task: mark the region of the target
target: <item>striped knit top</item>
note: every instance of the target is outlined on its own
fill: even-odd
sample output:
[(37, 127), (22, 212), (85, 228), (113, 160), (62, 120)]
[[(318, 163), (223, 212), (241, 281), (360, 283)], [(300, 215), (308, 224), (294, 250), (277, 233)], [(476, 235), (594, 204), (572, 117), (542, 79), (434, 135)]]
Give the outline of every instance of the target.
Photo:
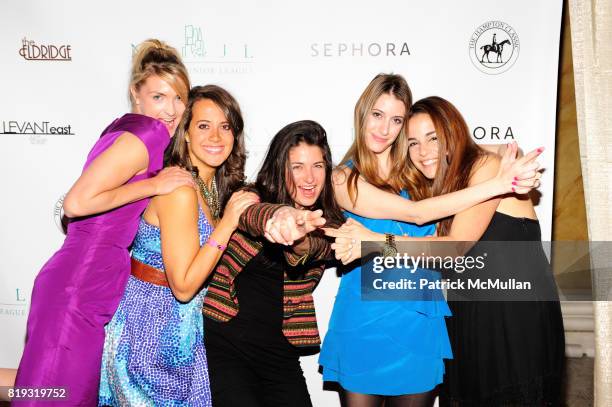
[[(251, 206), (241, 214), (238, 228), (230, 240), (212, 276), (205, 299), (203, 310), (204, 316), (220, 322), (227, 322), (239, 313), (239, 305), (235, 283), (236, 278), (250, 260), (254, 258), (263, 247), (264, 231), (267, 220), (271, 218), (275, 211), (284, 205), (262, 203)], [(319, 282), (325, 267), (323, 260), (331, 257), (331, 246), (324, 236), (314, 232), (306, 236), (309, 240), (309, 251), (305, 257), (292, 252), (290, 247), (284, 251), (286, 261), (290, 267), (303, 272), (297, 273), (284, 273), (283, 308), (283, 319), (282, 330), (289, 343), (298, 347), (316, 346), (321, 343), (318, 330), (312, 293)]]

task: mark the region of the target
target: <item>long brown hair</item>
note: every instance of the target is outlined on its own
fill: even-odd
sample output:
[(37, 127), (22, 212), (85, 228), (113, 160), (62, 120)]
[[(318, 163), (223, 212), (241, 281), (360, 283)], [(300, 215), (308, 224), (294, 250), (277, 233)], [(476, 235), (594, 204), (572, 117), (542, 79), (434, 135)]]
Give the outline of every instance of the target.
[(325, 130), (319, 123), (311, 120), (304, 120), (288, 124), (275, 135), (271, 142), (261, 168), (258, 173), (254, 187), (259, 194), (263, 202), (271, 202), (294, 206), (292, 194), (296, 188), (293, 184), (293, 191), (288, 189), (286, 179), (291, 173), (289, 166), (289, 154), (291, 149), (303, 143), (310, 146), (316, 146), (320, 148), (324, 159), (326, 172), (323, 188), (319, 197), (310, 210), (322, 209), (328, 226), (339, 227), (345, 220), (341, 210), (334, 197), (331, 175), (332, 171), (332, 157)]
[(193, 115), (193, 109), (196, 102), (201, 100), (208, 99), (215, 103), (223, 112), (231, 128), (234, 139), (232, 150), (229, 156), (221, 166), (216, 169), (215, 176), (219, 194), (219, 200), (221, 211), (220, 216), (222, 216), (224, 207), (232, 193), (244, 185), (245, 176), (244, 171), (247, 154), (245, 150), (243, 133), (244, 123), (239, 104), (229, 92), (217, 85), (207, 85), (205, 86), (197, 86), (191, 89), (183, 116), (170, 143), (166, 149), (164, 156), (164, 166), (179, 166), (189, 171), (198, 171), (191, 162), (186, 141), (186, 137)]
[[(438, 140), (438, 166), (433, 180), (427, 179), (414, 165), (409, 158), (408, 163), (409, 192), (412, 200), (419, 200), (460, 190), (467, 187), (474, 168), (477, 163), (482, 164), (482, 159), (487, 157), (488, 153), (479, 147), (470, 136), (469, 129), (462, 115), (452, 103), (440, 97), (432, 96), (417, 101), (411, 108), (409, 112), (409, 118), (419, 114), (425, 114), (429, 116), (433, 124)], [(440, 221), (437, 230), (439, 236), (448, 236), (452, 222), (452, 216)]]
[[(407, 114), (412, 102), (412, 96), (411, 91), (406, 81), (401, 75), (391, 74), (379, 74), (368, 85), (356, 103), (354, 111), (354, 122), (355, 136), (354, 141), (342, 160), (340, 165), (345, 165), (352, 160), (352, 167), (347, 181), (347, 185), (350, 198), (354, 205), (356, 201), (358, 193), (357, 183), (359, 176), (363, 176), (366, 181), (377, 187), (390, 192), (398, 193), (403, 189), (407, 188), (409, 181), (405, 172), (407, 152), (406, 128)], [(374, 153), (369, 150), (365, 142), (365, 128), (367, 120), (372, 111), (374, 104), (382, 94), (390, 94), (405, 104), (406, 112), (406, 117), (404, 117), (404, 125), (397, 138), (391, 147), (390, 153), (391, 167), (388, 179), (382, 179), (378, 174), (378, 164)]]

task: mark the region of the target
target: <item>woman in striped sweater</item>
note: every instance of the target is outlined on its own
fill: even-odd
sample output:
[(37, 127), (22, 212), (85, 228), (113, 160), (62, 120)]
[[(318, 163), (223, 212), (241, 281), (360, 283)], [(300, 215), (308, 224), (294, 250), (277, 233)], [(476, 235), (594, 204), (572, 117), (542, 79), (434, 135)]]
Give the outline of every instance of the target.
[[(331, 181), (331, 154), (324, 129), (314, 121), (300, 121), (286, 126), (273, 138), (262, 167), (252, 188), (260, 196), (261, 202), (275, 202), (276, 204), (256, 204), (248, 208), (241, 216), (238, 230), (234, 234), (212, 277), (204, 304), (206, 346), (210, 371), (212, 397), (215, 406), (311, 406), (310, 399), (299, 361), (299, 355), (318, 351), (320, 340), (317, 328), (312, 292), (320, 280), (324, 267), (323, 259), (330, 256), (330, 244), (316, 228), (325, 224), (338, 226), (344, 221), (341, 212), (335, 201)], [(282, 226), (283, 236), (291, 236), (286, 246), (267, 242), (264, 230), (270, 218), (282, 214), (297, 221)], [(270, 234), (280, 236), (281, 230), (271, 229)]]

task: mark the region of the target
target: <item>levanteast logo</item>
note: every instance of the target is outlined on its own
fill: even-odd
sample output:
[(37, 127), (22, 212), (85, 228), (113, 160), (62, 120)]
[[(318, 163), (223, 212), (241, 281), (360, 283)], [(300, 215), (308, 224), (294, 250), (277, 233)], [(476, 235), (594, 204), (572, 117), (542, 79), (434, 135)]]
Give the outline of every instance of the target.
[(24, 59), (32, 61), (72, 61), (71, 52), (71, 45), (39, 45), (33, 40), (28, 40), (27, 38), (23, 38), (21, 47), (19, 50), (19, 55), (23, 57)]
[(469, 55), (475, 67), (482, 72), (488, 74), (500, 74), (510, 69), (514, 64), (518, 57), (520, 49), (520, 44), (518, 35), (510, 25), (501, 21), (489, 21), (482, 24), (475, 30), (470, 39), (469, 44)]
[(313, 43), (310, 45), (311, 57), (398, 57), (411, 55), (407, 42), (400, 42), (337, 42)]
[(32, 144), (43, 144), (47, 141), (47, 136), (66, 135), (74, 135), (71, 125), (63, 124), (59, 125), (48, 121), (25, 121), (10, 120), (6, 121), (2, 121), (1, 129), (2, 131), (0, 134), (5, 135), (24, 135), (29, 136), (29, 139)]

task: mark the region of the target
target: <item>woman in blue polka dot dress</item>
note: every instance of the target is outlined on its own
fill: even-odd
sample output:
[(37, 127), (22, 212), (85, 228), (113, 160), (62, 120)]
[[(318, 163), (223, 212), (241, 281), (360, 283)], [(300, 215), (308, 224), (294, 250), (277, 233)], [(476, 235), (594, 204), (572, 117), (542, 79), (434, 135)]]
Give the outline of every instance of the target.
[(99, 399), (99, 405), (137, 405), (212, 406), (206, 354), (203, 341), (202, 305), (205, 292), (203, 284), (217, 262), (237, 225), (240, 214), (259, 199), (255, 194), (242, 191), (231, 193), (243, 185), (245, 157), (243, 134), (243, 121), (238, 104), (230, 94), (220, 87), (211, 85), (192, 89), (183, 118), (165, 155), (165, 166), (180, 166), (192, 172), (199, 190), (184, 186), (170, 194), (153, 198), (142, 216), (132, 250), (132, 274), (118, 309), (106, 329)]

